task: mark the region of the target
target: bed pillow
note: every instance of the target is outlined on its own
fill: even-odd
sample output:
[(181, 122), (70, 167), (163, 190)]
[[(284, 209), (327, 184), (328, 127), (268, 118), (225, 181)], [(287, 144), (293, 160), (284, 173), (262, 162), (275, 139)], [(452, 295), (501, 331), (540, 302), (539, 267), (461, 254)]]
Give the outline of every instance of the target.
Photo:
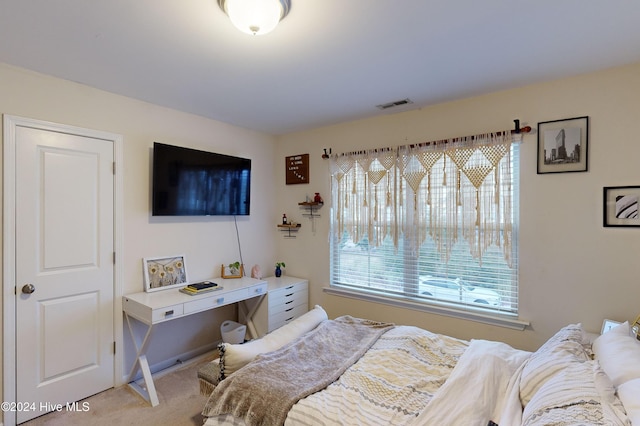
[(616, 396), (614, 386), (595, 360), (579, 363), (573, 363), (558, 372), (541, 386), (524, 409), (522, 419), (522, 426), (539, 426), (552, 424), (556, 426), (581, 425), (626, 425), (626, 415), (620, 399)]
[(640, 343), (635, 337), (630, 334), (630, 329), (628, 321), (615, 327), (598, 337), (593, 343), (593, 349), (595, 357), (600, 363), (603, 369), (611, 379), (614, 385), (617, 387), (630, 380), (640, 378)]
[(618, 395), (623, 404), (629, 419), (633, 425), (640, 425), (640, 398), (638, 397), (640, 394), (640, 379), (634, 379), (621, 384), (618, 388)]
[(323, 321), (327, 320), (328, 316), (322, 307), (316, 305), (313, 309), (261, 338), (241, 344), (233, 344), (223, 343), (218, 346), (220, 357), (220, 370), (219, 381), (228, 376), (251, 361), (259, 354), (274, 351), (303, 335), (315, 328)]
[(589, 360), (590, 356), (583, 345), (584, 335), (581, 324), (573, 324), (565, 327), (560, 330), (552, 337), (543, 344), (537, 351), (533, 353), (524, 366), (522, 372), (520, 386), (520, 397), (523, 408), (525, 407), (540, 388), (547, 381), (557, 374), (562, 369), (573, 363), (581, 363)]

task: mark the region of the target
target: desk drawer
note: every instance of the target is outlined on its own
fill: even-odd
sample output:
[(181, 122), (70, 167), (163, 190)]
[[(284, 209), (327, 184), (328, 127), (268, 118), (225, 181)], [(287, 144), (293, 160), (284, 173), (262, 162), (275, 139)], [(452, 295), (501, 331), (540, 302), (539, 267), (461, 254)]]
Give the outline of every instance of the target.
[(199, 298), (196, 300), (184, 303), (184, 308), (185, 314), (193, 313), (230, 304), (246, 298), (247, 290), (245, 289), (217, 294), (214, 292), (206, 297)]
[(177, 305), (168, 306), (153, 310), (152, 313), (152, 322), (154, 323), (175, 318), (182, 316), (184, 313), (183, 304), (175, 304)]
[(308, 311), (308, 308), (306, 304), (303, 304), (274, 314), (270, 316), (269, 325), (269, 332), (274, 330), (288, 323), (302, 315)]
[(256, 297), (265, 294), (267, 291), (267, 287), (266, 283), (261, 285), (252, 287), (248, 289), (248, 293), (249, 297)]
[(278, 304), (274, 306), (269, 306), (269, 316), (275, 315), (281, 312), (290, 311), (291, 309), (301, 305), (308, 306), (308, 292), (304, 291), (296, 294), (296, 297), (291, 297), (283, 300)]
[(269, 292), (269, 309), (271, 310), (276, 308), (281, 305), (283, 305), (292, 300), (302, 300), (300, 299), (308, 300), (308, 286), (306, 282), (304, 283), (290, 286), (274, 291)]
[(184, 294), (175, 289), (150, 292), (141, 292), (123, 296), (122, 307), (125, 314), (149, 326), (206, 310), (213, 309), (245, 300), (262, 296), (266, 293), (268, 284), (267, 282), (244, 277), (238, 280), (231, 280), (227, 282), (228, 288), (223, 288), (219, 290), (196, 295), (190, 295)]

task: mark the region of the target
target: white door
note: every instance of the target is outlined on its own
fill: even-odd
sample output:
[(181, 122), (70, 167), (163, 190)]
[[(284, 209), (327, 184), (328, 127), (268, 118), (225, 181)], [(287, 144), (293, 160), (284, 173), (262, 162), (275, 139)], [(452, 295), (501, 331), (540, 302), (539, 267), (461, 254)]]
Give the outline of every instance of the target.
[(25, 126), (17, 126), (15, 132), (16, 184), (15, 247), (16, 300), (15, 304), (16, 350), (16, 402), (33, 402), (33, 409), (18, 411), (16, 421), (20, 423), (52, 410), (56, 404), (69, 404), (114, 386), (114, 141), (52, 129)]

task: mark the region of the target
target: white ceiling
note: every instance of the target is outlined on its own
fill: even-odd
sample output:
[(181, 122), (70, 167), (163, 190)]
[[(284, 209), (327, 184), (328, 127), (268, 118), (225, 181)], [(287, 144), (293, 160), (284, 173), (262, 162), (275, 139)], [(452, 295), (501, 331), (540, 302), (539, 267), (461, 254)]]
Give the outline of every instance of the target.
[[(235, 29), (214, 0), (0, 0), (0, 61), (120, 94), (275, 135), (409, 109), (640, 61), (640, 0), (292, 0), (291, 12), (270, 35), (252, 37)], [(377, 110), (376, 105), (410, 97), (414, 104), (385, 111)]]

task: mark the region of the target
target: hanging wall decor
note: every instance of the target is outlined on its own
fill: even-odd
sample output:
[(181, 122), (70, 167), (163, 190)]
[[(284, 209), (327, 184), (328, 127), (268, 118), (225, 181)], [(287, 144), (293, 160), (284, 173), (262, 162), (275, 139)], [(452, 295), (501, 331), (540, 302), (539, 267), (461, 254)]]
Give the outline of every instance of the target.
[(557, 120), (538, 123), (538, 159), (537, 174), (572, 172), (583, 172), (588, 170), (588, 147), (589, 139), (588, 135), (589, 121), (588, 116)]
[(640, 226), (640, 217), (638, 214), (638, 209), (640, 198), (640, 186), (623, 186), (619, 187), (603, 187), (603, 227), (610, 227), (616, 226), (620, 227), (636, 227)]
[(287, 185), (309, 183), (309, 154), (301, 154), (299, 155), (289, 156), (285, 158), (285, 165), (286, 183)]

